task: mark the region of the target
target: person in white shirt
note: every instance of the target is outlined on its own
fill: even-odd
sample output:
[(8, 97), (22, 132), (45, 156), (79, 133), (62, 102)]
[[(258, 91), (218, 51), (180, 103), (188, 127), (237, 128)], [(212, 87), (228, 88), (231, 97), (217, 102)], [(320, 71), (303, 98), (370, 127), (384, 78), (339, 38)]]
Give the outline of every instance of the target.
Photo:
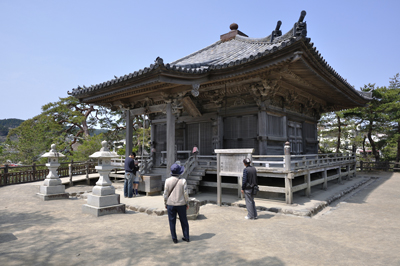
[(178, 213), (182, 229), (183, 235), (182, 241), (190, 242), (189, 237), (189, 226), (186, 212), (189, 207), (188, 202), (188, 197), (187, 184), (186, 179), (179, 177), (184, 171), (184, 167), (176, 163), (171, 166), (171, 177), (167, 178), (165, 182), (164, 195), (164, 203), (168, 212), (169, 223), (172, 239), (175, 244), (178, 243), (176, 232), (176, 214)]

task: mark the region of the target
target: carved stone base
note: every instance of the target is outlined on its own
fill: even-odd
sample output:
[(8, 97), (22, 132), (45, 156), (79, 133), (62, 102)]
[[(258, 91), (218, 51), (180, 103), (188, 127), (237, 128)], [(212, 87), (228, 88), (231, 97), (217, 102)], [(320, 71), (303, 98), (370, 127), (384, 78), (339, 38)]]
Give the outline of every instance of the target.
[(69, 199), (69, 195), (68, 193), (52, 194), (47, 194), (37, 193), (36, 195), (44, 201), (52, 200), (65, 199)]
[(82, 212), (86, 214), (92, 215), (97, 217), (100, 216), (111, 214), (121, 213), (125, 213), (125, 204), (120, 204), (104, 207), (97, 207), (86, 204), (85, 204), (83, 205), (82, 206)]

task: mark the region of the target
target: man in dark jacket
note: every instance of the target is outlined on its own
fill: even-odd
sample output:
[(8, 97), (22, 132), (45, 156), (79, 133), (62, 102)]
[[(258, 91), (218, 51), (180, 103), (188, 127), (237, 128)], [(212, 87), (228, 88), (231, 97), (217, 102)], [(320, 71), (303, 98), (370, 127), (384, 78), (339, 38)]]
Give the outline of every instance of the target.
[(250, 159), (247, 158), (243, 160), (243, 162), (245, 167), (243, 171), (242, 188), (241, 192), (245, 195), (245, 198), (246, 206), (248, 213), (246, 217), (245, 215), (245, 219), (257, 219), (257, 213), (255, 204), (254, 200), (253, 189), (254, 185), (258, 185), (257, 178), (257, 172), (255, 168), (249, 164), (251, 163)]
[(129, 157), (125, 159), (125, 164), (124, 166), (125, 170), (124, 189), (124, 196), (127, 197), (132, 198), (133, 196), (133, 182), (137, 170), (138, 172), (139, 168), (136, 161), (134, 160), (136, 156), (136, 155), (133, 151), (129, 156)]

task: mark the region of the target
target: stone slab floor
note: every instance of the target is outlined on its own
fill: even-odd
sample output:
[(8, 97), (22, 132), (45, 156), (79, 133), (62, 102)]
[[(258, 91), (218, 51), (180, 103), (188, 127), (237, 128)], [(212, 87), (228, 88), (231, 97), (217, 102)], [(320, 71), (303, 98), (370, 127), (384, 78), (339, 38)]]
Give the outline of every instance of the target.
[[(400, 265), (400, 174), (384, 173), (372, 173), (379, 178), (325, 209), (312, 218), (302, 218), (297, 216), (280, 214), (264, 211), (259, 213), (259, 220), (245, 220), (246, 210), (242, 208), (207, 205), (201, 207), (199, 220), (189, 221), (191, 243), (181, 241), (177, 244), (172, 243), (169, 231), (167, 216), (158, 216), (129, 211), (125, 214), (119, 214), (96, 217), (82, 214), (81, 206), (86, 202), (82, 199), (75, 199), (51, 201), (42, 201), (34, 195), (38, 192), (38, 184), (34, 183), (0, 187), (0, 265)], [(179, 240), (182, 235), (178, 221), (177, 230)]]

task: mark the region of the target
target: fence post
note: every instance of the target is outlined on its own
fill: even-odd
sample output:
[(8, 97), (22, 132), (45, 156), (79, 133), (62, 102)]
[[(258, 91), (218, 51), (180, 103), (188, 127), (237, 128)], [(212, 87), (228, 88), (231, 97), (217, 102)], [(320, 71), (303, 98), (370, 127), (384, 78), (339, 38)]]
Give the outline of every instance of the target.
[(72, 159), (70, 164), (68, 164), (69, 170), (69, 180), (70, 186), (73, 186), (72, 178), (73, 174), (73, 161)]
[(28, 180), (31, 181), (35, 181), (36, 179), (36, 165), (34, 162), (32, 165), (32, 179), (34, 180)]
[(9, 183), (8, 168), (9, 168), (8, 164), (5, 164), (4, 173), (4, 185), (7, 185)]
[(90, 185), (89, 172), (89, 161), (86, 161), (85, 163), (86, 175), (87, 185)]
[(363, 171), (363, 161), (360, 161), (360, 171)]

